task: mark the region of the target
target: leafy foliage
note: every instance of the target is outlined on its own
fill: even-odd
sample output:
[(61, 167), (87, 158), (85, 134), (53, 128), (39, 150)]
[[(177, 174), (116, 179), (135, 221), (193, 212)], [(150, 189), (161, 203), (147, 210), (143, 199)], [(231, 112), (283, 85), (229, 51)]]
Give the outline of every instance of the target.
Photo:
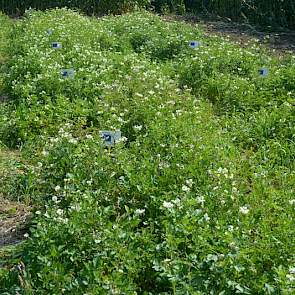
[[(19, 176), (18, 195), (31, 200), (37, 205), (33, 224), (18, 268), (0, 272), (0, 291), (5, 294), (100, 294), (291, 294), (294, 286), (294, 180), (294, 128), (295, 56), (273, 58), (254, 41), (244, 49), (219, 37), (206, 37), (199, 28), (175, 22), (166, 23), (156, 16), (142, 11), (117, 17), (105, 17), (98, 20), (87, 18), (66, 9), (42, 12), (28, 12), (24, 20), (16, 24), (10, 44), (10, 56), (5, 75), (5, 86), (12, 99), (10, 107), (4, 111), (2, 141), (9, 145), (22, 146), (24, 154), (31, 162), (27, 172)], [(124, 137), (110, 150), (104, 147), (98, 131), (119, 129)], [(73, 79), (61, 77), (61, 69), (72, 68), (76, 71)], [(195, 49), (188, 47), (191, 40), (201, 40), (201, 45)], [(269, 76), (263, 77), (258, 74), (262, 67), (269, 68)], [(61, 42), (62, 49), (52, 49), (52, 42)]]

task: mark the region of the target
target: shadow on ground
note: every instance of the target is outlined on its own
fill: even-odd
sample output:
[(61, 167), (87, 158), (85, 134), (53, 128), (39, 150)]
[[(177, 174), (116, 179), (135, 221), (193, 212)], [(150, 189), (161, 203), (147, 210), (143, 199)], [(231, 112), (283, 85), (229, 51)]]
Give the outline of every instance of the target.
[(266, 32), (260, 31), (254, 27), (248, 24), (242, 24), (236, 23), (229, 21), (221, 21), (203, 20), (193, 16), (165, 16), (164, 19), (169, 20), (174, 20), (187, 22), (189, 23), (201, 25), (208, 34), (212, 34), (224, 36), (228, 37), (233, 40), (238, 42), (242, 45), (246, 45), (250, 40), (254, 38), (258, 40), (261, 44), (265, 45), (282, 53), (287, 52), (295, 53), (295, 31), (285, 30), (287, 31), (273, 32)]
[(11, 201), (0, 197), (0, 248), (5, 246), (18, 244), (24, 239), (24, 235), (26, 232), (30, 214), (29, 208), (24, 205), (20, 203)]

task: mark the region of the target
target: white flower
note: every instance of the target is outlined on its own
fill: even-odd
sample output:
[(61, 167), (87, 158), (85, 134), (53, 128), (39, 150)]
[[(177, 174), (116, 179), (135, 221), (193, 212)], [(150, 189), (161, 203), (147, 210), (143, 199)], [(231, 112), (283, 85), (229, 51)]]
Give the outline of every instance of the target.
[(221, 167), (219, 167), (217, 171), (220, 175), (223, 171), (223, 168)]
[(60, 140), (57, 138), (50, 138), (50, 140), (52, 143), (56, 143)]
[(240, 207), (239, 212), (240, 210), (240, 213), (244, 214), (248, 214), (249, 212), (249, 208), (246, 206), (242, 206), (244, 207)]
[(293, 267), (289, 269), (289, 273), (291, 274), (295, 274), (295, 267)]
[(140, 215), (145, 213), (145, 209), (137, 209), (136, 211), (135, 209), (135, 214)]
[(55, 188), (55, 191), (59, 191), (61, 188), (58, 184)]
[(40, 215), (41, 213), (39, 210), (35, 212), (36, 215)]
[(190, 190), (190, 188), (188, 186), (184, 185), (182, 187), (182, 191), (187, 192), (191, 191)]
[(205, 200), (203, 196), (200, 196), (196, 198), (197, 202), (201, 204), (202, 204), (206, 201)]
[(176, 199), (172, 201), (176, 206), (180, 206), (180, 200), (181, 199), (177, 198)]
[(52, 199), (53, 202), (57, 202), (58, 198), (57, 200), (57, 196), (53, 196)]
[(186, 180), (187, 187), (188, 186), (191, 188), (193, 184), (193, 180), (191, 179), (190, 179)]
[(123, 136), (117, 140), (116, 143), (125, 142), (129, 139), (128, 138)]
[(239, 190), (235, 187), (233, 187), (232, 190), (233, 193), (237, 193), (238, 191)]
[(209, 221), (210, 219), (210, 218), (207, 213), (205, 213), (204, 218), (205, 221)]
[(81, 208), (80, 204), (75, 204), (71, 206), (71, 209), (74, 211), (80, 212)]
[(293, 199), (289, 201), (290, 206), (291, 205), (295, 205), (295, 199)]
[(234, 228), (233, 225), (229, 225), (228, 227), (228, 231), (231, 232), (235, 229)]
[(26, 232), (24, 235), (25, 238), (28, 238), (29, 236), (28, 232), (27, 234)]
[(163, 207), (165, 208), (169, 208), (167, 209), (172, 208), (173, 208), (174, 204), (173, 203), (164, 201), (163, 203)]
[(196, 216), (200, 214), (201, 214), (202, 210), (201, 209), (197, 209), (194, 211), (194, 215), (196, 215)]
[(69, 143), (76, 144), (79, 142), (75, 139), (73, 138), (70, 138), (69, 141)]
[(213, 254), (208, 254), (206, 260), (207, 261), (214, 261), (214, 262), (218, 261), (218, 256)]
[(43, 156), (47, 156), (48, 155), (48, 151), (44, 150), (43, 149), (42, 154)]
[(88, 139), (93, 139), (93, 136), (89, 134), (87, 134), (86, 137)]
[(141, 131), (142, 129), (142, 125), (136, 125), (132, 127), (135, 129), (133, 130), (137, 131)]
[(63, 210), (62, 209), (58, 209), (57, 212), (58, 215), (63, 215)]
[(288, 274), (286, 276), (289, 281), (291, 282), (295, 281), (295, 276), (291, 274), (292, 275)]

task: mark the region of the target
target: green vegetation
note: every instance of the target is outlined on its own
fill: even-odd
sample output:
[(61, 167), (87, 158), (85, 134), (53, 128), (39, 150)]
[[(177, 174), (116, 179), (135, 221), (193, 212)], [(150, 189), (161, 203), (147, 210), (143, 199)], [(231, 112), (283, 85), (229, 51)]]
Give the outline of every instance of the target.
[[(138, 12), (117, 17), (105, 17), (98, 20), (84, 17), (74, 12), (64, 9), (42, 12), (28, 12), (24, 20), (15, 23), (8, 50), (10, 56), (5, 68), (4, 88), (12, 100), (1, 108), (0, 129), (1, 141), (5, 146), (22, 148), (23, 156), (29, 163), (23, 173), (17, 175), (17, 196), (32, 202), (36, 208), (30, 232), (17, 267), (0, 269), (0, 294), (167, 294), (290, 294), (294, 293), (295, 267), (294, 187), (295, 183), (294, 135), (295, 57), (288, 55), (277, 58), (271, 56), (254, 41), (245, 48), (218, 37), (206, 37), (199, 28), (175, 22), (165, 23), (158, 17), (146, 12)], [(112, 149), (105, 149), (99, 134), (100, 130), (121, 130), (122, 138)], [(62, 69), (75, 69), (74, 77), (62, 78)], [(191, 40), (202, 41), (196, 49), (188, 47)], [(265, 77), (258, 74), (262, 66), (270, 71)], [(52, 49), (52, 42), (60, 42), (62, 49)]]

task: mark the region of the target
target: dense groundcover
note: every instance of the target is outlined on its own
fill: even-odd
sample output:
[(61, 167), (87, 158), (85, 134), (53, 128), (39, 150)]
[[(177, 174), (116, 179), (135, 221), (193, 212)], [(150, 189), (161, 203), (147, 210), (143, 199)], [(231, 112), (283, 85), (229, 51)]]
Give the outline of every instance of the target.
[[(62, 9), (43, 12), (29, 12), (23, 20), (14, 24), (13, 32), (7, 36), (9, 58), (4, 69), (4, 86), (11, 100), (1, 104), (0, 139), (5, 146), (20, 147), (29, 164), (11, 188), (24, 200), (29, 201), (36, 207), (29, 236), (24, 244), (19, 266), (0, 271), (0, 294), (94, 294), (293, 294), (295, 281), (294, 188), (295, 182), (294, 135), (295, 56), (272, 57), (254, 41), (244, 49), (222, 38), (205, 36), (199, 28), (174, 22), (165, 23), (157, 16), (144, 12), (102, 18), (98, 20), (87, 18), (69, 10)], [(100, 130), (121, 130), (123, 138), (111, 149), (104, 149)], [(62, 69), (73, 69), (74, 77), (62, 78)], [(196, 49), (188, 47), (191, 40), (202, 41)], [(62, 48), (52, 49), (52, 42), (59, 42)], [(268, 69), (268, 75), (260, 76), (260, 68)], [(0, 18), (4, 28), (8, 19)]]

